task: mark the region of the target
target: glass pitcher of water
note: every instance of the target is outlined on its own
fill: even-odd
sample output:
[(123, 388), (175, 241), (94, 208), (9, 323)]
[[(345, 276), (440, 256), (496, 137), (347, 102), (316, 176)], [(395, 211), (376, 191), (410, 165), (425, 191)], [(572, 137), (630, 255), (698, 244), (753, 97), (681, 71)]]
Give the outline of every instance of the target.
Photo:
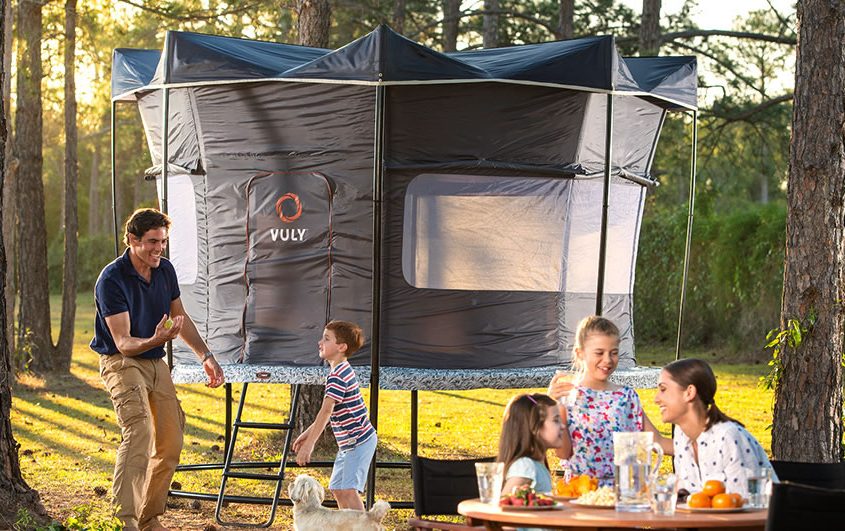
[(616, 510), (623, 512), (644, 512), (651, 510), (650, 499), (650, 487), (656, 475), (663, 457), (663, 452), (661, 447), (653, 441), (653, 434), (649, 432), (614, 432), (613, 436), (614, 450), (614, 486), (616, 497)]

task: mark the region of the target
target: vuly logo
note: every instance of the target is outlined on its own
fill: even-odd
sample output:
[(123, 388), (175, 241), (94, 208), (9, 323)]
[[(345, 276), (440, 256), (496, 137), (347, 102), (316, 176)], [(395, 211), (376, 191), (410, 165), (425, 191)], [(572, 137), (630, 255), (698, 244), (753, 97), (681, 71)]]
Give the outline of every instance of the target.
[[(284, 223), (291, 223), (298, 219), (302, 214), (302, 204), (298, 195), (288, 192), (279, 197), (276, 201), (275, 208), (279, 218)], [(304, 241), (307, 229), (301, 228), (275, 228), (270, 230), (270, 235), (273, 242)], [(284, 206), (292, 204), (295, 211), (290, 215), (285, 215)], [(288, 206), (288, 212), (290, 212), (290, 206)]]

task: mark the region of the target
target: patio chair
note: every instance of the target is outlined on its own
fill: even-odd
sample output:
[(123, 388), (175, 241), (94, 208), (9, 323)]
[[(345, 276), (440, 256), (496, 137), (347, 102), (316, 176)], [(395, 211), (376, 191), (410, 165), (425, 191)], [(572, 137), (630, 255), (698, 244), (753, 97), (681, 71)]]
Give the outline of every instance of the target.
[(845, 489), (828, 489), (794, 483), (787, 481), (773, 484), (772, 495), (770, 501), (765, 531), (783, 531), (801, 529), (840, 529), (845, 518)]
[(787, 461), (770, 461), (780, 481), (786, 481), (830, 489), (845, 489), (845, 462), (831, 463), (811, 463)]
[[(445, 460), (431, 459), (413, 455), (411, 459), (412, 478), (414, 493), (414, 509), (417, 517), (425, 515), (458, 515), (457, 506), (462, 500), (479, 497), (474, 463), (479, 462), (491, 462), (494, 458), (455, 460)], [(484, 528), (417, 518), (410, 518), (408, 524), (414, 530), (433, 529), (448, 531), (468, 531), (483, 530)]]

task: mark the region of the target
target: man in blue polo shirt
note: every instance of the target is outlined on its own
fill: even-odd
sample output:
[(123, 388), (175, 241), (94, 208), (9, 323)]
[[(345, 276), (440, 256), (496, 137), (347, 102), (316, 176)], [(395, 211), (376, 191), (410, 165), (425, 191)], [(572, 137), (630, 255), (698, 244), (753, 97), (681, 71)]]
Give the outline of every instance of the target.
[(96, 319), (91, 348), (100, 354), (100, 373), (112, 401), (122, 433), (122, 440), (118, 448), (114, 473), (113, 494), (118, 516), (127, 531), (165, 531), (158, 519), (164, 512), (168, 489), (181, 452), (185, 417), (178, 400), (162, 346), (179, 336), (201, 360), (210, 387), (218, 387), (224, 383), (223, 372), (182, 305), (176, 274), (172, 264), (161, 255), (167, 244), (170, 218), (155, 209), (139, 209), (132, 214), (125, 224), (124, 244), (128, 247), (124, 254), (104, 268), (95, 284)]

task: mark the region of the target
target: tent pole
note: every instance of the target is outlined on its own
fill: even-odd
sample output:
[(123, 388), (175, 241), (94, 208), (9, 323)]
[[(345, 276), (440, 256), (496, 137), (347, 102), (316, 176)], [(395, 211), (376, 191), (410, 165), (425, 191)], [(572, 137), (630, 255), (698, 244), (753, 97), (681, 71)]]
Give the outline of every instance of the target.
[(692, 145), (690, 169), (690, 177), (688, 207), (688, 221), (687, 226), (681, 291), (680, 296), (678, 320), (678, 328), (675, 355), (675, 360), (680, 359), (680, 355), (683, 329), (683, 321), (687, 287), (692, 234), (694, 215), (696, 178), (697, 168), (697, 110), (692, 112)]
[(418, 390), (411, 390), (411, 420), (410, 449), (412, 458), (418, 456), (418, 403), (419, 405), (418, 396)]
[(607, 94), (606, 115), (605, 156), (605, 163), (603, 185), (603, 196), (602, 205), (598, 268), (596, 294), (596, 306), (595, 315), (602, 315), (603, 311), (603, 304), (605, 273), (609, 201), (609, 193), (612, 158), (613, 112), (613, 98), (612, 94)]
[[(168, 151), (169, 137), (169, 88), (165, 87), (162, 92), (162, 132), (161, 136), (162, 140), (162, 168), (161, 173), (162, 183), (161, 210), (166, 216), (168, 213), (168, 201), (167, 197), (168, 191), (168, 163), (169, 155)], [(166, 347), (166, 351), (168, 367), (172, 370), (174, 365), (173, 362), (172, 341), (168, 341)], [(169, 256), (166, 247), (163, 252), (164, 256)]]
[[(373, 190), (373, 256), (372, 261), (371, 360), (370, 397), (370, 419), (376, 431), (378, 427), (379, 369), (380, 360), (381, 266), (383, 178), (384, 156), (384, 119), (385, 89), (384, 85), (378, 85), (376, 89), (374, 147)], [(371, 463), (366, 492), (366, 507), (370, 508), (374, 503), (376, 476), (377, 450)]]
[(117, 124), (116, 117), (116, 101), (112, 101), (110, 114), (111, 126), (111, 136), (110, 140), (111, 158), (111, 183), (113, 218), (114, 248), (115, 257), (119, 256), (119, 241), (118, 226), (119, 228), (116, 195), (116, 184), (117, 180), (116, 175), (116, 128)]

